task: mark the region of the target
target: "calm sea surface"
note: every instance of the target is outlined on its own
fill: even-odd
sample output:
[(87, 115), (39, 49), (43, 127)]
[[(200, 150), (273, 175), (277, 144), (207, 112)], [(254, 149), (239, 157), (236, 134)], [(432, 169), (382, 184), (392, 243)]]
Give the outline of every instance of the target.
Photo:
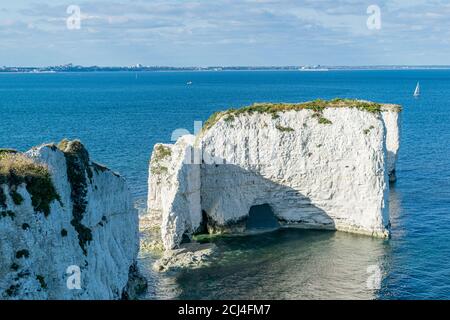
[[(184, 128), (193, 133), (195, 121), (205, 121), (213, 111), (265, 101), (280, 102), (296, 102), (320, 98), (349, 97), (404, 105), (402, 124), (402, 143), (397, 173), (398, 181), (391, 189), (390, 199), (392, 228), (392, 239), (386, 241), (341, 233), (298, 230), (282, 230), (260, 235), (216, 239), (221, 255), (210, 265), (201, 269), (159, 276), (151, 271), (152, 255), (142, 255), (140, 263), (151, 284), (146, 298), (154, 299), (163, 298), (253, 298), (270, 299), (347, 298), (413, 299), (450, 298), (450, 71), (442, 70), (426, 71), (262, 72), (183, 72), (147, 73), (0, 74), (0, 147), (10, 147), (25, 151), (32, 146), (65, 138), (80, 138), (88, 148), (92, 157), (124, 175), (128, 180), (138, 206), (143, 208), (146, 194), (147, 165), (153, 145), (157, 142), (170, 142), (173, 129)], [(419, 79), (422, 87), (422, 96), (416, 99), (411, 96)], [(376, 283), (378, 273), (381, 277), (381, 290), (366, 285)]]

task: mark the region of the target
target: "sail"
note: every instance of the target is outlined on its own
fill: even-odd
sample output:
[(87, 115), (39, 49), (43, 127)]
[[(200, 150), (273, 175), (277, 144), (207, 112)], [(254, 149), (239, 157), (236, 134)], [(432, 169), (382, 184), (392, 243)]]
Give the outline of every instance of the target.
[(419, 81), (416, 86), (415, 93), (414, 91), (414, 96), (419, 96), (420, 94), (420, 86)]

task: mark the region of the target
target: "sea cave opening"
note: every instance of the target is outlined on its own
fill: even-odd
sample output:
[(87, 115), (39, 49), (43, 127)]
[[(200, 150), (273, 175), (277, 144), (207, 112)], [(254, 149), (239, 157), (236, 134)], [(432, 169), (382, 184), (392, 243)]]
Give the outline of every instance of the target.
[(274, 213), (270, 205), (268, 204), (264, 204), (260, 205), (255, 205), (251, 207), (249, 211), (249, 215), (246, 222), (246, 230), (251, 231), (258, 231), (274, 229), (278, 228), (280, 225), (277, 218)]

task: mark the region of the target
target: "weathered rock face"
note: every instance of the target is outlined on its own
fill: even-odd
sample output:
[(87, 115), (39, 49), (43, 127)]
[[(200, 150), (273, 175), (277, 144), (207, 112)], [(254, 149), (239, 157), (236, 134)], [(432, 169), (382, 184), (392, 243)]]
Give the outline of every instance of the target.
[(386, 130), (386, 137), (387, 159), (387, 168), (390, 182), (395, 182), (397, 178), (396, 177), (396, 165), (398, 157), (398, 153), (400, 146), (401, 115), (401, 113), (394, 109), (390, 108), (387, 108), (381, 113)]
[[(178, 157), (165, 159), (164, 165), (168, 168), (169, 176), (156, 172), (150, 173), (150, 191), (149, 204), (150, 212), (158, 212), (163, 221), (172, 221), (161, 225), (165, 249), (174, 249), (181, 243), (181, 239), (206, 226), (209, 232), (246, 232), (249, 213), (254, 206), (268, 205), (281, 225), (346, 231), (380, 237), (388, 237), (388, 204), (389, 174), (395, 175), (395, 165), (399, 143), (399, 107), (391, 105), (377, 105), (358, 102), (357, 107), (303, 107), (275, 109), (263, 108), (264, 112), (249, 111), (219, 114), (212, 124), (208, 123), (193, 146), (184, 147)], [(176, 205), (172, 194), (183, 200), (176, 210), (168, 210)], [(165, 146), (173, 150), (178, 145), (186, 146), (183, 138), (172, 147)], [(192, 154), (202, 154), (202, 161), (196, 161)], [(189, 188), (188, 181), (195, 181), (195, 188)], [(186, 172), (195, 172), (192, 177), (187, 178)], [(183, 158), (194, 160), (181, 163)], [(200, 183), (196, 182), (199, 169)], [(185, 216), (196, 216), (190, 220)]]
[(87, 151), (78, 141), (64, 141), (57, 147), (53, 145), (46, 145), (32, 149), (25, 154), (0, 163), (11, 168), (0, 168), (0, 299), (118, 299), (124, 297), (132, 298), (133, 284), (140, 279), (140, 286), (144, 280), (139, 276), (135, 265), (139, 246), (138, 231), (138, 214), (132, 206), (130, 193), (124, 179), (108, 169), (90, 161)]
[(151, 219), (161, 225), (161, 232), (163, 243), (166, 248), (171, 248), (175, 247), (182, 242), (184, 235), (191, 235), (197, 230), (200, 225), (202, 216), (200, 202), (200, 166), (191, 164), (191, 157), (195, 156), (192, 150), (195, 139), (194, 136), (187, 135), (182, 137), (173, 145), (165, 145), (159, 144), (155, 145), (150, 164), (148, 208), (150, 208)]

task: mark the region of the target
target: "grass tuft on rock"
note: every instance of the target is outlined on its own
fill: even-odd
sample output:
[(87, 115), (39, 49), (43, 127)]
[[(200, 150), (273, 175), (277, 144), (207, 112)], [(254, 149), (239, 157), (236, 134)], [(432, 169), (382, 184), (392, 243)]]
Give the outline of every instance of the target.
[(158, 162), (159, 161), (163, 159), (171, 156), (172, 152), (171, 148), (163, 145), (161, 144), (159, 144), (155, 146), (154, 161)]
[(18, 151), (14, 149), (4, 148), (0, 148), (0, 158), (5, 155), (16, 154), (18, 153)]
[(167, 158), (171, 156), (172, 154), (172, 149), (168, 146), (166, 146), (162, 144), (157, 144), (154, 148), (154, 152), (153, 152), (150, 164), (151, 164), (150, 170), (153, 175), (157, 175), (166, 174), (168, 171), (168, 167), (167, 167), (160, 163), (162, 160)]
[(318, 119), (319, 124), (333, 124), (331, 123), (333, 122), (328, 119), (322, 116), (321, 115)]
[(151, 169), (150, 168), (152, 174), (157, 175), (166, 174), (168, 172), (168, 168), (164, 166), (158, 165), (154, 165), (156, 166), (152, 166)]
[(275, 128), (282, 132), (291, 132), (296, 131), (293, 128), (287, 127), (282, 126), (277, 124), (275, 127), (277, 127)]
[[(36, 212), (41, 212), (47, 217), (50, 213), (50, 205), (55, 200), (60, 200), (52, 181), (50, 172), (46, 166), (34, 161), (22, 153), (14, 152), (2, 152), (0, 155), (0, 185), (8, 185), (10, 190), (10, 195), (15, 205), (19, 205), (23, 202), (23, 198), (16, 190), (20, 185), (24, 184), (31, 197), (33, 207)], [(3, 189), (0, 187), (0, 207), (6, 207), (6, 196)]]
[(228, 115), (224, 118), (225, 123), (226, 122), (230, 122), (234, 121), (235, 117), (233, 114), (230, 114)]

